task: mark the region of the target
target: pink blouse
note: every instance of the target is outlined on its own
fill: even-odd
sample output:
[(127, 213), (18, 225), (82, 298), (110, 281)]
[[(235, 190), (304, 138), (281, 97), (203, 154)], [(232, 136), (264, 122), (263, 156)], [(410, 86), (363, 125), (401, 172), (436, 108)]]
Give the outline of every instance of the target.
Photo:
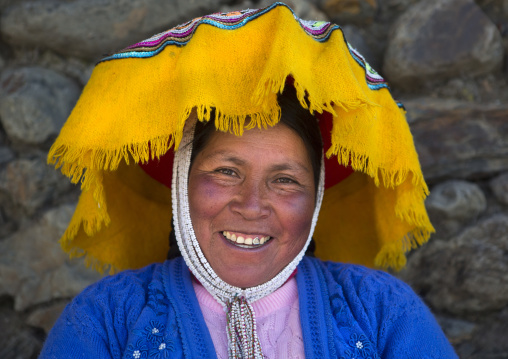
[[(256, 316), (257, 330), (262, 350), (266, 358), (304, 358), (304, 348), (299, 313), (298, 293), (296, 279), (293, 277), (280, 288), (268, 296), (257, 301), (252, 304)], [(226, 329), (226, 314), (221, 306), (201, 284), (193, 279), (193, 284), (199, 304), (212, 339), (218, 359), (228, 359), (228, 343)]]

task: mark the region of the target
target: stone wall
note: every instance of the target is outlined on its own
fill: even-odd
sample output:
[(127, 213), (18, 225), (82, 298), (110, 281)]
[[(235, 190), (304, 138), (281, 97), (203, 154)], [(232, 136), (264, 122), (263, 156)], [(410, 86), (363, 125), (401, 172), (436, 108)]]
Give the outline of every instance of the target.
[[(508, 0), (309, 0), (288, 0), (289, 5), (303, 18), (329, 20), (341, 24), (350, 43), (364, 54), (370, 64), (389, 80), (395, 97), (405, 103), (424, 173), (432, 191), (426, 206), (437, 230), (431, 242), (410, 255), (407, 268), (397, 275), (410, 284), (432, 309), (461, 358), (508, 358), (508, 150), (508, 101), (506, 56), (508, 44)], [(45, 156), (90, 75), (94, 61), (111, 52), (196, 16), (218, 11), (267, 6), (270, 1), (192, 0), (0, 0), (0, 334), (0, 358), (35, 358), (47, 332), (67, 302), (85, 286), (100, 278), (79, 261), (70, 261), (56, 243), (71, 215), (80, 191), (45, 163)]]

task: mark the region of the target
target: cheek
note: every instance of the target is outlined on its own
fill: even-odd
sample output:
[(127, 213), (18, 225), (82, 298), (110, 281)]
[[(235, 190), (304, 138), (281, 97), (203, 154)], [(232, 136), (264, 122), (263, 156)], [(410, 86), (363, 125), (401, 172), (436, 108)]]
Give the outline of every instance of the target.
[(314, 196), (307, 194), (300, 194), (302, 195), (295, 196), (284, 201), (284, 205), (280, 208), (280, 217), (286, 230), (286, 232), (291, 236), (290, 240), (293, 240), (295, 245), (301, 241), (302, 246), (308, 236), (310, 230), (314, 208)]
[[(201, 226), (208, 226), (213, 219), (223, 207), (227, 201), (228, 196), (225, 190), (216, 184), (213, 180), (206, 178), (206, 176), (197, 176), (189, 181), (189, 202), (191, 218), (193, 220), (193, 224), (198, 224)], [(197, 230), (199, 226), (195, 226), (196, 230)]]

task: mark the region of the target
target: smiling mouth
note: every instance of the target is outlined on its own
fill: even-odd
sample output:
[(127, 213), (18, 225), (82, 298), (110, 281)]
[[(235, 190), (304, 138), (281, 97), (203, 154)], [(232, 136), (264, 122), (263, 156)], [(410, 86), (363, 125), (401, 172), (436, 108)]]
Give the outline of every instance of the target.
[(222, 233), (225, 238), (233, 244), (239, 247), (248, 249), (257, 248), (265, 244), (273, 238), (269, 236), (248, 236), (238, 235), (234, 233), (227, 231), (223, 231)]

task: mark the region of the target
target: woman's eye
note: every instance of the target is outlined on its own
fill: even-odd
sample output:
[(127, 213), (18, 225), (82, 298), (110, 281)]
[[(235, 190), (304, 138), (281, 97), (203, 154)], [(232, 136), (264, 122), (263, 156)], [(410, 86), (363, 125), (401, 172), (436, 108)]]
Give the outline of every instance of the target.
[(282, 178), (278, 178), (274, 181), (277, 183), (288, 184), (298, 184), (298, 182), (290, 178), (286, 177), (280, 177)]
[(234, 174), (236, 173), (232, 170), (227, 168), (220, 168), (214, 171), (216, 172), (230, 176), (236, 175)]

